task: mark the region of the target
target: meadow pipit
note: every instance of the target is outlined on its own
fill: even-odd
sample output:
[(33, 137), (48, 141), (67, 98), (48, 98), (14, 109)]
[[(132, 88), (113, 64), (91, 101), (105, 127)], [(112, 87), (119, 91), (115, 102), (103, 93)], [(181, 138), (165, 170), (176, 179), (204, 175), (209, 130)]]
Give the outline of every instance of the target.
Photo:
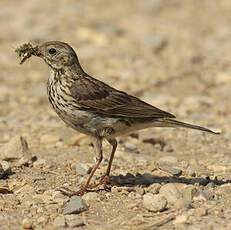
[[(57, 114), (63, 121), (76, 130), (92, 137), (94, 141), (94, 145), (97, 153), (97, 161), (91, 172), (87, 181), (78, 192), (65, 193), (70, 196), (75, 195), (83, 195), (88, 188), (92, 188), (98, 185), (110, 182), (109, 175), (113, 159), (117, 146), (116, 136), (125, 134), (150, 127), (182, 127), (194, 129), (216, 134), (218, 133), (209, 129), (175, 120), (175, 116), (167, 112), (161, 110), (141, 100), (122, 91), (117, 90), (106, 84), (90, 76), (82, 69), (75, 51), (67, 43), (56, 41), (49, 41), (33, 47), (30, 43), (20, 46), (16, 51), (21, 58), (21, 64), (33, 55), (41, 58), (49, 65), (51, 72), (47, 84), (47, 91), (49, 100)], [(102, 139), (106, 139), (112, 146), (112, 150), (105, 177), (96, 185), (91, 186), (89, 182), (103, 159), (102, 144)]]

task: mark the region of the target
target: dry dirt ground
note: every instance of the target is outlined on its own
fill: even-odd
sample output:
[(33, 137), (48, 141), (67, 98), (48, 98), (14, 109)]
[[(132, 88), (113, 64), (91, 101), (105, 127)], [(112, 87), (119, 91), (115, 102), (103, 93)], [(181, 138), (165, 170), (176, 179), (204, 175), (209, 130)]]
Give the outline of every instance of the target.
[[(15, 1), (0, 0), (0, 25), (1, 30), (0, 43), (0, 158), (4, 167), (0, 182), (0, 229), (84, 229), (132, 229), (136, 230), (153, 229), (231, 229), (231, 151), (230, 147), (231, 129), (231, 69), (230, 65), (231, 57), (231, 0), (116, 0), (73, 0), (65, 1), (27, 0)], [(112, 172), (113, 178), (121, 183), (121, 187), (113, 186), (111, 192), (101, 190), (88, 193), (82, 197), (88, 207), (87, 211), (71, 215), (63, 215), (63, 209), (69, 200), (57, 191), (62, 186), (77, 190), (87, 177), (87, 167), (94, 164), (94, 153), (89, 138), (69, 128), (59, 119), (50, 106), (46, 94), (46, 83), (49, 73), (48, 67), (38, 58), (32, 58), (21, 67), (14, 49), (23, 43), (36, 39), (45, 40), (58, 40), (68, 42), (77, 50), (81, 64), (88, 73), (119, 89), (124, 90), (160, 108), (175, 114), (178, 119), (222, 131), (222, 135), (213, 135), (191, 130), (163, 128), (156, 128), (145, 130), (127, 137), (120, 137), (118, 150), (113, 163)], [(106, 159), (96, 174), (95, 181), (106, 171)], [(20, 146), (20, 135), (27, 141), (29, 148), (23, 151)], [(109, 156), (110, 146), (105, 143), (105, 159)]]

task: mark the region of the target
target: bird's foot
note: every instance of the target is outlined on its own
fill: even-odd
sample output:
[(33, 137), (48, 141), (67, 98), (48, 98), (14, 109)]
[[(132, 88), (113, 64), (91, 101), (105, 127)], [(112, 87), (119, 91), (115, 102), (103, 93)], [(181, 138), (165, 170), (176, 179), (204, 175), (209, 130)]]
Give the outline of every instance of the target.
[(89, 191), (87, 190), (89, 189), (93, 189), (101, 185), (104, 185), (104, 189), (108, 191), (110, 190), (112, 185), (120, 186), (119, 185), (117, 182), (113, 181), (106, 175), (96, 184), (90, 185), (83, 185), (81, 189), (78, 191), (74, 191), (63, 187), (59, 188), (59, 191), (64, 195), (69, 196), (67, 197), (78, 196), (83, 196), (85, 192)]
[(69, 197), (76, 196), (83, 196), (84, 194), (87, 190), (88, 189), (84, 186), (82, 186), (82, 188), (78, 191), (74, 191), (67, 188), (62, 187), (57, 190), (59, 191), (64, 195)]
[(97, 184), (89, 185), (88, 188), (92, 189), (97, 187), (101, 185), (104, 185), (104, 189), (106, 190), (110, 190), (110, 187), (113, 185), (119, 186), (120, 185), (116, 182), (110, 179), (111, 178), (107, 175), (105, 175)]

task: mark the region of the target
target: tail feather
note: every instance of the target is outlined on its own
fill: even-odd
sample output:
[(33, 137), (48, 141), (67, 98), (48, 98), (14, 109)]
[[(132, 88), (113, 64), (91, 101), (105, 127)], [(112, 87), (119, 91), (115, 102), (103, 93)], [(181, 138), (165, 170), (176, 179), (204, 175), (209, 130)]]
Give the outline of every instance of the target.
[(216, 132), (211, 130), (207, 128), (196, 125), (189, 124), (184, 122), (179, 121), (167, 118), (165, 120), (164, 118), (164, 123), (170, 127), (183, 127), (192, 129), (199, 130), (212, 133), (215, 134), (220, 134), (220, 132)]

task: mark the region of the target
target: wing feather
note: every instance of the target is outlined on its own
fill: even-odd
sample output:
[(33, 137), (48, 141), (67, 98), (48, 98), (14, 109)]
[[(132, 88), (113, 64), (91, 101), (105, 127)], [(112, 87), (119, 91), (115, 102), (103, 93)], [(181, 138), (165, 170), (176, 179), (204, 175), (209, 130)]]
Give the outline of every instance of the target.
[(169, 113), (159, 109), (141, 100), (122, 91), (117, 90), (102, 82), (88, 76), (81, 79), (75, 80), (72, 85), (70, 89), (72, 95), (74, 95), (74, 98), (80, 107), (89, 111), (112, 116), (130, 117), (137, 118), (175, 118), (175, 116)]

